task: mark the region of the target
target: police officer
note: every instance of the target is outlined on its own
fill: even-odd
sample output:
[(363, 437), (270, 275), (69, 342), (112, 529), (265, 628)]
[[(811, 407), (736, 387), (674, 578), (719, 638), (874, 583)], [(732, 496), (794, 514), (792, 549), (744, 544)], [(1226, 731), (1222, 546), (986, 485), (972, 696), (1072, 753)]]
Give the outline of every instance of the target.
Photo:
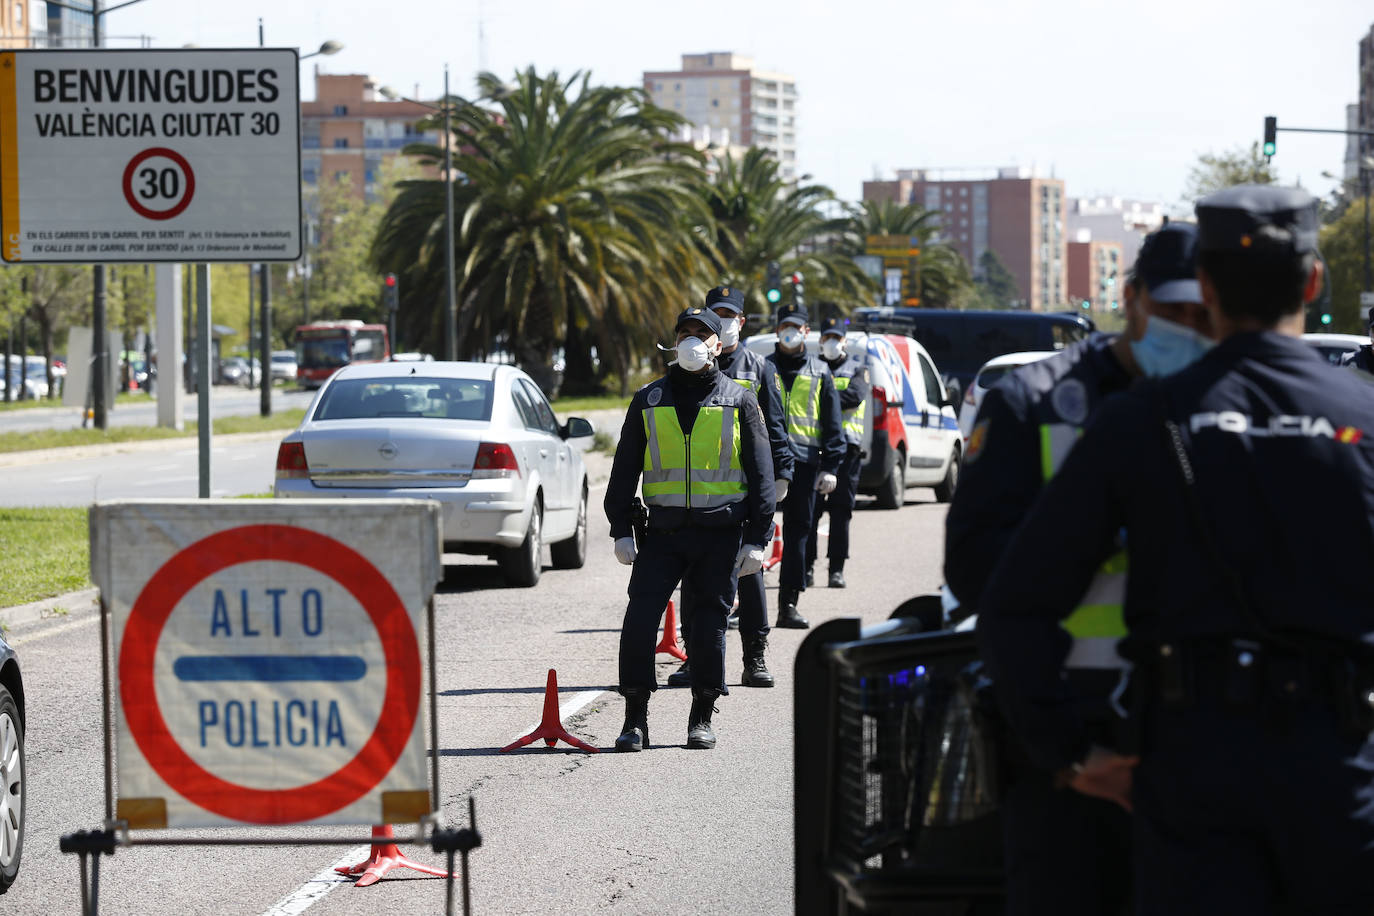
[[(1343, 355), (1341, 361), (1341, 366), (1350, 366), (1365, 372), (1374, 374), (1374, 345), (1366, 344), (1355, 349)], [(1367, 325), (1367, 330), (1374, 344), (1374, 310), (1371, 311)]]
[[(1198, 359), (1210, 346), (1210, 323), (1196, 276), (1197, 227), (1173, 222), (1146, 238), (1124, 289), (1125, 331), (1119, 335), (1097, 334), (1048, 359), (1022, 367), (987, 392), (966, 447), (965, 470), (946, 519), (946, 581), (965, 615), (977, 610), (985, 586), (1015, 530), (1106, 399), (1141, 376), (1163, 377)], [(1003, 807), (1008, 914), (1105, 914), (1122, 912), (1130, 893), (1130, 821), (1121, 806), (1064, 789), (1053, 771), (1028, 764), (1022, 755), (1008, 770)], [(1075, 642), (1064, 664), (1077, 692), (1095, 705), (1087, 717), (1103, 744), (1115, 745), (1121, 717), (1112, 699), (1130, 665), (1116, 653), (1116, 642), (1127, 634), (1122, 616), (1126, 558), (1119, 552), (1105, 562), (1063, 627)]]
[[(714, 365), (721, 351), (722, 320), (710, 309), (690, 308), (676, 322), (676, 358), (667, 375), (642, 388), (632, 399), (616, 450), (604, 505), (619, 562), (633, 566), (619, 652), (619, 687), (626, 700), (625, 724), (615, 746), (618, 751), (637, 751), (648, 746), (647, 705), (655, 684), (654, 649), (658, 626), (668, 600), (681, 581), (695, 594), (689, 653), (693, 661), (693, 699), (688, 728), (688, 748), (713, 748), (716, 740), (712, 727), (713, 703), (723, 693), (726, 620), (732, 604), (736, 577), (760, 570), (775, 506), (772, 461), (762, 414), (754, 394), (724, 376)], [(643, 500), (648, 506), (648, 533), (637, 552), (632, 527), (632, 503), (642, 475)]]
[(819, 518), (827, 509), (831, 517), (827, 553), (829, 570), (828, 587), (843, 589), (846, 585), (843, 572), (849, 546), (849, 527), (856, 499), (863, 456), (862, 447), (866, 413), (871, 387), (868, 370), (862, 358), (848, 353), (845, 335), (845, 322), (832, 316), (823, 321), (820, 337), (821, 358), (832, 373), (842, 413), (842, 426), (846, 449), (838, 470), (836, 490), (826, 496), (817, 498), (807, 550), (805, 582), (808, 587), (813, 583), (813, 569), (817, 555)]
[(837, 471), (846, 452), (839, 400), (830, 370), (819, 358), (807, 354), (806, 337), (809, 332), (809, 316), (804, 306), (792, 302), (778, 309), (776, 350), (767, 357), (777, 370), (784, 389), (783, 401), (795, 460), (792, 482), (783, 506), (783, 549), (779, 587), (777, 627), (806, 629), (810, 623), (797, 612), (798, 597), (805, 588), (804, 568), (817, 493), (828, 496), (837, 486)]
[[(1104, 406), (1009, 545), (980, 603), (979, 639), (1008, 717), (1041, 767), (1058, 772), (1076, 790), (1134, 806), (1137, 915), (1274, 911), (1364, 914), (1374, 898), (1374, 742), (1370, 741), (1374, 602), (1366, 568), (1374, 549), (1374, 404), (1368, 382), (1355, 373), (1336, 373), (1301, 339), (1304, 309), (1321, 288), (1316, 200), (1300, 189), (1241, 186), (1199, 201), (1199, 281), (1219, 343), (1195, 364), (1160, 382), (1132, 390)], [(1125, 613), (1130, 634), (1122, 648), (1136, 663), (1140, 754), (1127, 756), (1096, 744), (1060, 671), (1070, 643), (1061, 626), (1123, 529), (1129, 560)]]
[[(706, 293), (705, 305), (721, 319), (721, 352), (715, 361), (720, 372), (755, 394), (764, 417), (773, 463), (776, 499), (784, 499), (793, 471), (794, 457), (788, 434), (782, 399), (782, 386), (775, 369), (765, 358), (741, 345), (740, 336), (744, 321), (744, 296), (738, 287), (720, 286)], [(743, 650), (743, 685), (751, 687), (774, 687), (775, 679), (765, 664), (769, 627), (763, 574), (761, 570), (739, 580), (737, 592), (739, 608), (738, 620)], [(696, 597), (684, 582), (681, 619), (684, 642), (690, 644), (691, 620)], [(666, 679), (669, 686), (691, 686), (691, 664), (690, 655), (680, 668)]]

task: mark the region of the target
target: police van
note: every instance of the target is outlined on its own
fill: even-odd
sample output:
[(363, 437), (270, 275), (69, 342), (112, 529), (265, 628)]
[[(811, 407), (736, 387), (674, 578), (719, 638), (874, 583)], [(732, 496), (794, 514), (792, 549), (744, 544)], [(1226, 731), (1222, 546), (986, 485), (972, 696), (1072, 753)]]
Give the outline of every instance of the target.
[[(865, 411), (864, 450), (867, 456), (860, 474), (859, 493), (876, 496), (878, 508), (895, 509), (902, 507), (908, 487), (933, 487), (938, 501), (949, 502), (956, 488), (963, 447), (953, 401), (946, 393), (933, 360), (919, 342), (909, 337), (852, 331), (846, 334), (847, 351), (851, 356), (864, 354), (873, 390), (869, 409)], [(743, 344), (764, 357), (774, 352), (777, 336), (770, 333), (749, 337)], [(808, 355), (819, 356), (819, 333), (812, 331), (806, 341)]]

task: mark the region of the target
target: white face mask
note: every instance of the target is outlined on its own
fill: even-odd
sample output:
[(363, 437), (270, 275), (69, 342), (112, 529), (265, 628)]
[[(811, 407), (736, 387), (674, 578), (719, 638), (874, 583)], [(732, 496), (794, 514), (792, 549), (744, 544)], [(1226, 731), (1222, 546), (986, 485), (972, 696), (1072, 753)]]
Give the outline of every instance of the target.
[(696, 372), (708, 365), (711, 359), (711, 353), (706, 343), (697, 337), (688, 337), (679, 342), (676, 348), (677, 357), (676, 364), (688, 372)]
[(740, 319), (736, 318), (731, 318), (727, 319), (722, 319), (723, 325), (720, 335), (720, 339), (723, 346), (727, 348), (735, 346), (739, 343), (740, 335)]
[(783, 348), (789, 350), (795, 350), (802, 346), (804, 342), (804, 338), (800, 329), (794, 326), (789, 325), (781, 330), (778, 335), (778, 339)]
[(836, 360), (844, 356), (845, 352), (844, 340), (833, 337), (826, 337), (821, 343), (821, 347), (822, 353), (827, 360)]

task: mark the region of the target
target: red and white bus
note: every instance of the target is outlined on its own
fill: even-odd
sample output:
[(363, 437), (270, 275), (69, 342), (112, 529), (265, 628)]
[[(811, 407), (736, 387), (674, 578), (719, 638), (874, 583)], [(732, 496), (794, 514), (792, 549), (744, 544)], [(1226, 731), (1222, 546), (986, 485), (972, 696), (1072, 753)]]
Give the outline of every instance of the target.
[(347, 364), (387, 361), (390, 357), (389, 340), (386, 326), (382, 324), (367, 324), (358, 320), (317, 321), (297, 327), (295, 333), (298, 386), (305, 388), (317, 388), (336, 371)]

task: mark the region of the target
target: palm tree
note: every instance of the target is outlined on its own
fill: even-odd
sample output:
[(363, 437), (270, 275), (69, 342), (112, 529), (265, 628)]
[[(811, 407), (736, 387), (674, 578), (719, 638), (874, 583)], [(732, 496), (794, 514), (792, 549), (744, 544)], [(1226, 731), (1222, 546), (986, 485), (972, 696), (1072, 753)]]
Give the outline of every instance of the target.
[(739, 162), (729, 155), (721, 159), (713, 181), (704, 189), (711, 213), (719, 276), (745, 290), (746, 299), (756, 310), (768, 311), (771, 307), (761, 294), (768, 263), (777, 260), (784, 275), (801, 271), (810, 299), (834, 301), (843, 307), (867, 301), (876, 287), (849, 256), (834, 245), (848, 224), (845, 219), (830, 219), (819, 209), (823, 203), (835, 200), (833, 192), (824, 186), (793, 184), (779, 177), (777, 160), (766, 150), (751, 148)]
[(955, 249), (937, 240), (940, 214), (938, 210), (929, 210), (915, 203), (900, 204), (890, 200), (878, 201), (866, 200), (856, 207), (851, 207), (845, 239), (848, 252), (853, 255), (864, 254), (868, 236), (881, 235), (907, 236), (918, 240), (919, 297), (924, 305), (951, 307), (960, 305), (972, 296), (975, 291), (969, 265)]
[[(504, 343), (522, 367), (551, 392), (554, 387), (553, 358), (562, 344), (570, 362), (590, 368), (589, 347), (594, 343), (605, 368), (619, 370), (623, 384), (634, 354), (670, 326), (673, 315), (694, 300), (704, 277), (702, 254), (710, 251), (711, 239), (692, 227), (708, 226), (711, 218), (700, 193), (701, 157), (693, 148), (667, 138), (684, 123), (679, 116), (650, 105), (641, 89), (592, 87), (586, 74), (563, 80), (555, 73), (540, 76), (530, 67), (509, 86), (488, 72), (477, 77), (482, 105), (457, 100), (454, 111), (457, 183), (454, 188), (456, 282), (460, 308), (460, 352), (466, 356), (486, 353)], [(405, 182), (382, 222), (372, 250), (376, 267), (405, 274), (419, 301), (440, 302), (443, 285), (443, 182), (438, 177)], [(443, 160), (440, 147), (417, 143), (405, 151), (436, 171)], [(443, 310), (419, 310), (425, 337), (437, 339)]]

